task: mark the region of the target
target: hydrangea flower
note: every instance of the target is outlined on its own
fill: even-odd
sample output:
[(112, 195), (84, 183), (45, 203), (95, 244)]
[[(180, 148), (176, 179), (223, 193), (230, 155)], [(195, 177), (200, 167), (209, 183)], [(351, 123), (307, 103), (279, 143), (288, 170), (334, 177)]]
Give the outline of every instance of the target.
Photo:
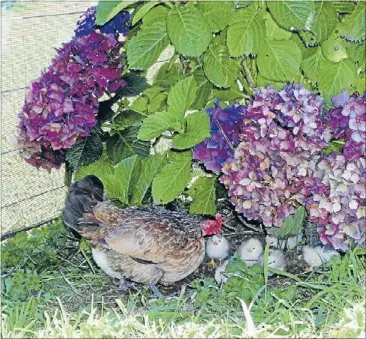
[(327, 115), (329, 122), (330, 129), (335, 139), (345, 138), (345, 144), (343, 153), (346, 159), (349, 160), (359, 159), (361, 155), (365, 153), (366, 149), (366, 93), (361, 97), (356, 93), (354, 93), (350, 96), (347, 91), (343, 91), (342, 94), (336, 96), (331, 99), (335, 108), (330, 110)]
[(329, 157), (321, 159), (317, 165), (317, 170), (313, 172), (314, 177), (316, 181), (312, 189), (312, 195), (307, 199), (306, 206), (309, 213), (309, 220), (317, 223), (317, 228), (321, 241), (325, 244), (330, 244), (336, 249), (347, 251), (349, 247), (358, 244), (362, 247), (366, 247), (366, 194), (365, 190), (366, 184), (366, 157), (361, 157), (357, 160), (347, 161), (344, 155), (333, 153)]
[(316, 159), (320, 156), (330, 138), (322, 113), (322, 99), (307, 90), (300, 85), (285, 86), (280, 93), (270, 86), (255, 90), (254, 98), (248, 105), (242, 122), (240, 138), (241, 142), (235, 151), (234, 159), (226, 161), (222, 169), (223, 175), (220, 180), (229, 191), (229, 196), (237, 211), (243, 214), (246, 218), (260, 220), (267, 226), (275, 226), (280, 227), (287, 216), (293, 213), (299, 203), (304, 204), (315, 181), (311, 175), (315, 168)]
[(100, 32), (107, 34), (112, 34), (119, 33), (125, 36), (128, 32), (129, 28), (130, 13), (125, 11), (118, 14), (111, 20), (102, 26), (97, 26), (95, 22), (96, 18), (96, 6), (92, 6), (82, 15), (77, 23), (77, 27), (75, 31), (76, 37), (81, 37), (86, 36), (97, 29), (100, 29)]
[(245, 113), (245, 106), (236, 104), (221, 109), (219, 102), (215, 101), (215, 107), (206, 110), (210, 118), (210, 131), (211, 137), (206, 139), (194, 148), (193, 158), (201, 161), (205, 166), (207, 170), (211, 170), (216, 173), (219, 173), (224, 162), (232, 158), (234, 154), (234, 149), (239, 142), (240, 123)]
[(87, 137), (90, 133), (90, 129), (95, 126), (97, 122), (96, 117), (99, 105), (98, 99), (106, 92), (113, 93), (127, 83), (121, 78), (122, 66), (120, 52), (123, 43), (118, 41), (116, 36), (112, 34), (104, 34), (92, 31), (88, 36), (74, 37), (70, 42), (66, 43), (58, 50), (58, 54), (53, 60), (47, 71), (37, 80), (31, 83), (23, 107), (22, 112), (18, 115), (20, 119), (19, 134), (17, 142), (23, 156), (28, 163), (34, 166), (44, 168), (49, 171), (53, 168), (59, 168), (65, 159), (66, 150), (72, 147), (78, 137)]

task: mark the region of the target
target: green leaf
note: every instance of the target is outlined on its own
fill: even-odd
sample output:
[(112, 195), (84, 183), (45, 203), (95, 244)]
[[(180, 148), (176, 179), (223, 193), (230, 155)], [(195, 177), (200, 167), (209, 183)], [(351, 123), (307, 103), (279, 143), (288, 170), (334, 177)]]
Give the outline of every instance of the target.
[(104, 184), (105, 184), (108, 194), (111, 199), (115, 198), (119, 199), (123, 203), (128, 204), (129, 200), (129, 193), (131, 181), (135, 173), (135, 168), (138, 164), (139, 160), (137, 155), (124, 159), (115, 167), (115, 171), (113, 176), (106, 176)]
[(158, 58), (162, 51), (168, 46), (169, 42), (165, 22), (157, 22), (153, 24), (146, 27), (144, 26), (137, 35), (132, 38), (128, 43), (127, 50), (127, 55), (129, 67), (133, 69), (146, 69), (150, 67)]
[(302, 1), (304, 2), (296, 1), (297, 2), (289, 1), (268, 1), (267, 5), (272, 15), (275, 20), (280, 26), (290, 30), (309, 30), (313, 22), (315, 13), (315, 7), (314, 2), (310, 1)]
[(257, 10), (251, 7), (236, 11), (235, 15), (237, 19), (234, 19), (234, 23), (230, 25), (227, 31), (227, 44), (230, 54), (235, 57), (239, 57), (245, 54), (257, 54), (260, 50), (263, 44), (263, 40), (265, 39), (265, 26), (261, 11)]
[(365, 26), (366, 6), (366, 2), (359, 2), (354, 10), (340, 26), (340, 35), (347, 40), (352, 41), (361, 41), (365, 39)]
[(185, 120), (186, 130), (185, 128), (185, 133), (176, 135), (173, 139), (172, 147), (176, 149), (185, 149), (190, 148), (194, 146), (204, 140), (205, 138), (210, 137), (210, 121), (208, 115), (204, 112), (199, 112), (188, 115)]
[(263, 17), (265, 21), (266, 35), (267, 38), (270, 38), (276, 40), (288, 40), (291, 36), (292, 33), (283, 29), (279, 27), (272, 17), (269, 12), (263, 12)]
[(162, 87), (156, 86), (152, 86), (143, 92), (143, 96), (144, 94), (150, 101), (156, 96), (160, 93), (166, 91), (166, 89)]
[(148, 116), (143, 122), (140, 128), (138, 135), (139, 139), (148, 141), (159, 136), (164, 132), (170, 129), (172, 125), (172, 120), (171, 113), (165, 112), (159, 112)]
[(306, 215), (306, 212), (304, 207), (303, 206), (299, 206), (296, 210), (294, 217), (290, 215), (287, 217), (281, 227), (275, 232), (275, 236), (282, 239), (298, 235), (301, 232)]
[(137, 154), (143, 157), (147, 157), (149, 153), (150, 143), (142, 141), (137, 138), (139, 127), (137, 126), (132, 126), (107, 139), (107, 153), (109, 157), (113, 162), (117, 163), (124, 159), (132, 156)]
[(165, 109), (166, 108), (166, 104), (167, 94), (165, 93), (160, 93), (155, 96), (155, 97), (151, 99), (149, 104), (148, 107), (148, 113), (154, 113), (157, 111), (161, 111)]
[(151, 184), (153, 179), (158, 171), (165, 165), (166, 161), (166, 155), (155, 154), (148, 157), (148, 158), (141, 161), (141, 171), (138, 178), (136, 178), (136, 182), (134, 186), (130, 190), (130, 196), (131, 194), (130, 203), (132, 205), (141, 205), (142, 202)]
[(199, 177), (193, 184), (189, 189), (187, 193), (192, 197), (193, 201), (190, 205), (189, 212), (193, 214), (198, 214), (215, 215), (216, 209), (215, 203), (216, 201), (216, 192), (215, 187), (216, 177), (208, 178), (210, 177)]
[(103, 152), (103, 145), (101, 139), (97, 130), (92, 128), (89, 137), (79, 137), (76, 141), (72, 148), (67, 151), (66, 159), (70, 165), (75, 171), (79, 170), (81, 166), (87, 166), (99, 159)]
[(325, 1), (320, 1), (315, 3), (315, 15), (312, 28), (311, 26), (311, 31), (315, 34), (316, 38), (315, 43), (319, 43), (323, 41), (329, 37), (333, 32), (336, 26), (338, 21), (337, 17), (337, 13), (333, 3)]
[(140, 121), (144, 119), (145, 115), (143, 115), (132, 110), (122, 110), (124, 111), (120, 111), (113, 119), (113, 122), (111, 128), (113, 130), (124, 130), (129, 127)]
[(348, 58), (348, 54), (347, 51), (340, 38), (336, 38), (332, 37), (323, 42), (322, 46), (322, 50), (324, 57), (328, 60), (336, 63)]
[(323, 55), (320, 47), (317, 47), (317, 51), (302, 62), (302, 68), (306, 77), (314, 83), (316, 83), (318, 79), (318, 77), (319, 71), (325, 61), (325, 59)]
[(175, 64), (170, 65), (170, 63), (166, 63), (164, 64), (163, 64), (155, 75), (153, 81), (154, 85), (160, 86), (162, 87), (169, 88), (177, 82), (179, 81), (182, 75), (182, 69), (181, 64), (173, 63)]
[(329, 100), (333, 96), (337, 94), (341, 93), (342, 89), (345, 89), (351, 92), (355, 87), (355, 82), (357, 81), (355, 65), (349, 60), (344, 60), (338, 63), (333, 63), (329, 61), (325, 61), (322, 66), (319, 70), (318, 81), (320, 90), (325, 97)]
[(109, 21), (125, 8), (134, 3), (138, 1), (137, 0), (133, 1), (115, 1), (103, 0), (99, 0), (96, 10), (96, 24), (101, 26), (102, 25), (103, 25)]
[(159, 5), (159, 2), (146, 2), (145, 4), (141, 6), (137, 12), (133, 15), (132, 21), (132, 25), (134, 25), (146, 15), (150, 10), (151, 9), (156, 6)]
[(207, 77), (212, 83), (218, 87), (226, 88), (231, 87), (234, 82), (237, 78), (240, 71), (240, 67), (238, 61), (230, 58), (227, 46), (223, 44), (219, 44), (214, 41), (209, 45), (208, 49), (204, 55), (204, 67), (203, 65), (204, 72)]
[(204, 20), (208, 25), (213, 32), (217, 32), (222, 30), (229, 24), (235, 9), (235, 1), (219, 1), (214, 2), (208, 1), (198, 2), (198, 9), (200, 10)]
[(165, 6), (161, 5), (158, 6), (152, 9), (144, 16), (142, 20), (144, 26), (148, 26), (153, 24), (157, 22), (166, 22), (166, 19), (168, 14), (168, 10)]
[(74, 175), (74, 179), (77, 181), (88, 175), (94, 175), (100, 178), (101, 178), (106, 175), (113, 175), (114, 172), (113, 165), (108, 162), (107, 160), (102, 157), (103, 158), (101, 158), (95, 162), (87, 166), (83, 167), (80, 168)]
[(324, 151), (324, 155), (327, 156), (334, 152), (338, 153), (342, 153), (345, 143), (344, 139), (341, 139), (337, 140), (333, 140), (329, 142), (328, 146)]
[(345, 44), (346, 48), (351, 60), (355, 63), (358, 70), (358, 72), (363, 72), (364, 74), (366, 67), (366, 52), (364, 43), (359, 44), (353, 43), (346, 41), (344, 41), (344, 46)]
[(122, 78), (127, 82), (127, 87), (122, 87), (119, 91), (123, 97), (133, 96), (137, 96), (138, 95), (149, 87), (145, 77), (141, 77), (137, 72), (131, 72), (127, 74)]
[(176, 7), (169, 11), (167, 19), (167, 26), (169, 37), (174, 46), (177, 50), (180, 53), (187, 56), (199, 56), (206, 50), (209, 43), (212, 38), (211, 32), (206, 22), (203, 18), (200, 11), (198, 11), (194, 6), (187, 5), (179, 7)]
[(197, 85), (196, 96), (194, 101), (190, 107), (190, 109), (201, 109), (205, 107), (207, 103), (209, 97), (213, 88), (213, 87), (212, 83), (208, 80), (204, 73), (202, 69), (200, 68), (193, 72), (192, 74), (194, 78)]
[(188, 184), (191, 164), (192, 157), (192, 153), (188, 151), (176, 155), (173, 161), (165, 166), (163, 168), (155, 177), (153, 181), (152, 188), (152, 192), (153, 198), (155, 203), (161, 204), (165, 204), (174, 200), (184, 189), (187, 184)]
[(337, 12), (342, 13), (347, 13), (345, 14), (351, 13), (354, 9), (356, 5), (354, 2), (346, 1), (337, 1), (333, 3), (335, 4), (334, 5), (337, 11)]
[(244, 96), (243, 92), (241, 91), (237, 82), (236, 82), (228, 89), (214, 89), (214, 95), (218, 100), (223, 101), (232, 101), (241, 98), (245, 97)]
[(183, 79), (173, 86), (173, 87), (169, 93), (168, 98), (169, 111), (179, 120), (183, 119), (185, 113), (194, 101), (196, 93), (196, 83), (193, 76)]
[(145, 115), (147, 113), (148, 105), (148, 98), (144, 97), (145, 96), (140, 96), (134, 100), (130, 108), (134, 111)]
[(278, 81), (291, 81), (298, 72), (302, 60), (301, 51), (295, 42), (289, 40), (283, 41), (268, 39), (266, 39), (263, 50), (258, 56), (258, 69), (262, 76), (271, 80)]

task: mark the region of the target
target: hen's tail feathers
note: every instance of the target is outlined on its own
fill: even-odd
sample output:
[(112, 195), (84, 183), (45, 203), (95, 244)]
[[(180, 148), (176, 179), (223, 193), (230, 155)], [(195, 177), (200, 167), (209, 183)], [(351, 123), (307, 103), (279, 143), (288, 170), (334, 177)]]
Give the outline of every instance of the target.
[[(98, 222), (93, 216), (93, 209), (98, 203), (104, 201), (103, 196), (104, 188), (102, 183), (95, 175), (89, 175), (82, 179), (72, 185), (68, 194), (63, 212), (63, 219), (65, 224), (79, 233), (84, 233), (87, 228), (89, 232), (94, 228), (99, 228)], [(85, 218), (86, 213), (91, 218)]]

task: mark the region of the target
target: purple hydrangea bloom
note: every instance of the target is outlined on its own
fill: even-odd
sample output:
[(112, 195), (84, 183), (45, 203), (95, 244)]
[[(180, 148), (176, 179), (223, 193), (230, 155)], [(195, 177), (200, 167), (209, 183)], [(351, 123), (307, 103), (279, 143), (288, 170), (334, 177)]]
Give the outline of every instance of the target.
[(304, 204), (315, 181), (311, 175), (315, 167), (316, 160), (326, 146), (330, 137), (325, 125), (325, 121), (322, 115), (322, 99), (305, 89), (300, 85), (285, 86), (280, 93), (270, 86), (255, 90), (254, 100), (250, 101), (242, 122), (240, 138), (241, 142), (235, 151), (234, 159), (227, 161), (222, 168), (223, 175), (220, 179), (228, 190), (229, 196), (237, 211), (243, 214), (246, 218), (260, 220), (267, 226), (275, 226), (280, 227), (287, 216), (293, 213), (299, 203)]
[(49, 171), (53, 168), (59, 168), (65, 159), (65, 150), (72, 147), (78, 137), (87, 137), (90, 133), (90, 129), (96, 125), (96, 117), (99, 105), (98, 99), (106, 92), (114, 92), (127, 83), (121, 78), (122, 67), (120, 52), (123, 43), (118, 41), (115, 36), (92, 32), (87, 36), (78, 38), (74, 37), (70, 42), (66, 43), (58, 50), (58, 54), (53, 60), (47, 71), (37, 80), (31, 83), (23, 107), (22, 112), (18, 115), (20, 119), (19, 128), (19, 134), (17, 142), (23, 156), (28, 163), (34, 166), (44, 168)]
[(349, 160), (359, 159), (361, 155), (365, 153), (366, 149), (366, 93), (361, 98), (356, 92), (350, 96), (347, 91), (343, 91), (342, 94), (336, 96), (331, 99), (335, 108), (330, 110), (327, 115), (329, 127), (335, 139), (344, 138), (345, 142), (343, 153), (346, 159)]
[(216, 101), (215, 106), (206, 110), (210, 118), (210, 131), (211, 137), (206, 139), (202, 142), (194, 147), (193, 158), (201, 161), (205, 166), (207, 170), (211, 170), (216, 173), (219, 173), (224, 162), (232, 158), (234, 154), (234, 149), (239, 142), (240, 123), (245, 113), (245, 106), (235, 104), (222, 109), (218, 101)]
[(121, 12), (118, 14), (111, 20), (102, 26), (97, 26), (95, 22), (96, 18), (96, 7), (92, 6), (80, 17), (77, 23), (77, 27), (75, 31), (75, 37), (81, 37), (86, 36), (97, 29), (100, 29), (100, 32), (107, 34), (114, 34), (119, 33), (125, 36), (128, 32), (129, 28), (130, 12)]

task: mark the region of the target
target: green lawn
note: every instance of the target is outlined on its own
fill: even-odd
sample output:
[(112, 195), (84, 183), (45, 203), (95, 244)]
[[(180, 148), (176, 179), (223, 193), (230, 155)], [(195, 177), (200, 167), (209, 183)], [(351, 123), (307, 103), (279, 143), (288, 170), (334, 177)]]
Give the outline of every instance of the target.
[(357, 250), (341, 258), (335, 258), (328, 266), (311, 273), (288, 274), (267, 278), (266, 271), (255, 265), (248, 271), (242, 262), (234, 257), (227, 269), (230, 278), (224, 286), (219, 286), (211, 277), (204, 277), (181, 284), (176, 297), (165, 299), (153, 299), (147, 287), (141, 285), (134, 291), (123, 293), (117, 289), (114, 281), (103, 274), (93, 263), (88, 244), (79, 241), (63, 227), (60, 220), (39, 229), (18, 234), (2, 244), (2, 337), (64, 338), (167, 337), (195, 338), (200, 337), (318, 337), (365, 338), (365, 261)]

